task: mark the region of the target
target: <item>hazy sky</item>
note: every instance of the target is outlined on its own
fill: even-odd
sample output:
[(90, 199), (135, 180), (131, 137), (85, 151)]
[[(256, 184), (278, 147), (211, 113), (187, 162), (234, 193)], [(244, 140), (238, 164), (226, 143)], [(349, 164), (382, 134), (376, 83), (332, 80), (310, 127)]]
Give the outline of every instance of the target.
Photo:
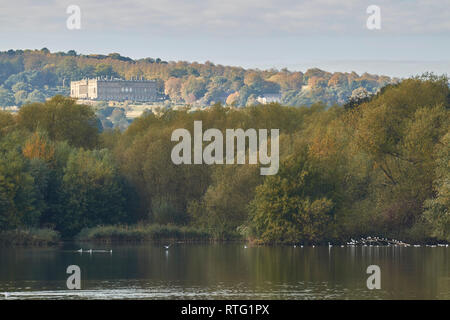
[[(329, 71), (347, 71), (366, 72), (398, 76), (406, 76), (427, 71), (450, 74), (450, 0), (320, 0), (314, 1), (292, 0), (74, 0), (67, 1), (45, 0), (0, 0), (0, 50), (17, 49), (39, 49), (45, 46), (52, 51), (65, 51), (73, 49), (81, 53), (108, 53), (115, 52), (134, 58), (152, 57), (175, 61), (179, 60), (203, 62), (208, 60), (218, 64), (265, 69), (286, 67), (292, 70), (305, 70), (312, 67), (319, 67)], [(66, 26), (67, 15), (66, 10), (69, 5), (77, 5), (81, 10), (81, 30), (69, 30)], [(369, 5), (378, 5), (381, 10), (381, 30), (370, 30), (365, 26), (369, 14), (365, 11)]]

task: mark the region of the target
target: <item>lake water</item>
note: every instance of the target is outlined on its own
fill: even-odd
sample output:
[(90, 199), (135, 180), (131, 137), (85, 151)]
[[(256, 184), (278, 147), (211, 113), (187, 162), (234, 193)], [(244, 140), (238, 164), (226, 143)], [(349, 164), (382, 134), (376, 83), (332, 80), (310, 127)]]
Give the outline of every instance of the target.
[[(244, 244), (175, 244), (167, 251), (159, 244), (133, 245), (114, 245), (66, 244), (58, 248), (0, 248), (0, 293), (8, 291), (8, 299), (450, 299), (450, 248), (440, 247), (406, 247), (315, 247), (295, 248), (286, 246), (270, 247), (252, 247), (244, 248)], [(81, 290), (68, 290), (66, 286), (67, 275), (66, 270), (69, 265), (78, 265), (81, 270)], [(378, 265), (381, 270), (381, 289), (369, 290), (366, 284), (368, 276), (365, 271), (369, 265)], [(112, 253), (107, 252), (81, 253), (74, 252), (81, 247), (85, 249), (113, 249)]]

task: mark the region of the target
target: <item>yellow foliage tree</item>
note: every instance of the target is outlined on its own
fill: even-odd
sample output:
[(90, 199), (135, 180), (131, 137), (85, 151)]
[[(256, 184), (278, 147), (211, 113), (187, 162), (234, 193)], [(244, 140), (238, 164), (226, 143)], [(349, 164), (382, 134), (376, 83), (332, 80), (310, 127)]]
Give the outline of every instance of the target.
[(25, 144), (22, 152), (24, 156), (29, 159), (41, 159), (48, 162), (52, 160), (55, 152), (54, 148), (44, 134), (35, 131)]

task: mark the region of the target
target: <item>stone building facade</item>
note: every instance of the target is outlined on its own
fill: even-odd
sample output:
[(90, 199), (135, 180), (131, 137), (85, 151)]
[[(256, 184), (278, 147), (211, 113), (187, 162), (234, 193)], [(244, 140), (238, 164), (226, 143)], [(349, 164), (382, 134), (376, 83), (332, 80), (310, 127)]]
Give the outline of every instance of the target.
[(97, 79), (85, 79), (78, 81), (71, 81), (71, 87), (70, 96), (74, 98), (81, 99), (116, 101), (130, 101), (151, 102), (157, 100), (157, 84), (155, 80), (133, 80), (111, 79)]

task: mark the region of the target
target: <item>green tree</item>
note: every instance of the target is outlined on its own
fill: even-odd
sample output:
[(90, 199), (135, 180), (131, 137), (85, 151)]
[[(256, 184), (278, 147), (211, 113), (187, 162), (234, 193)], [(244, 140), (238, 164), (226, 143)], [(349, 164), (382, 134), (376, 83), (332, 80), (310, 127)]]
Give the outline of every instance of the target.
[(5, 128), (11, 127), (15, 125), (15, 121), (14, 117), (11, 113), (2, 111), (0, 111), (0, 138)]
[(19, 106), (27, 102), (28, 94), (26, 91), (22, 90), (18, 91), (14, 94), (14, 97), (16, 105), (20, 105)]
[(95, 75), (99, 77), (118, 77), (118, 75), (113, 69), (112, 65), (106, 64), (98, 64), (95, 68)]
[(10, 148), (10, 145), (17, 145), (19, 138), (15, 133), (2, 138), (0, 142), (0, 230), (24, 227), (37, 227), (38, 220), (41, 213), (37, 204), (36, 191), (33, 178), (28, 169), (28, 162), (23, 157), (17, 148)]
[(207, 91), (206, 86), (207, 82), (202, 78), (200, 77), (190, 76), (186, 82), (184, 82), (181, 88), (182, 95), (184, 100), (189, 103), (192, 103), (202, 97), (206, 92)]
[(45, 97), (43, 93), (36, 89), (35, 89), (28, 95), (27, 99), (30, 103), (37, 102), (43, 102), (45, 101)]
[(29, 84), (22, 82), (18, 82), (12, 86), (11, 90), (15, 93), (19, 91), (25, 91), (29, 92), (31, 88)]
[(421, 219), (424, 201), (433, 195), (433, 181), (436, 155), (434, 151), (441, 138), (448, 132), (450, 120), (448, 111), (450, 91), (446, 79), (424, 78), (426, 79), (408, 79), (396, 86), (389, 87), (381, 94), (350, 112), (351, 118), (350, 122), (354, 139), (353, 143), (357, 150), (367, 155), (374, 164), (375, 171), (378, 175), (371, 186), (371, 191), (375, 196), (374, 208), (379, 213), (387, 232), (398, 232), (411, 227)]
[(218, 238), (223, 238), (232, 233), (236, 233), (238, 227), (245, 223), (248, 219), (248, 212), (247, 207), (254, 196), (254, 191), (257, 185), (262, 182), (258, 166), (252, 165), (246, 165), (244, 166), (234, 166), (216, 167), (212, 177), (213, 181), (200, 201), (194, 200), (189, 204), (188, 211), (192, 218), (193, 225), (201, 227), (208, 230)]
[(73, 236), (83, 228), (87, 227), (91, 227), (103, 224), (115, 224), (125, 221), (126, 216), (125, 205), (125, 200), (121, 181), (112, 158), (107, 150), (99, 150), (91, 151), (79, 149), (71, 152), (68, 158), (67, 163), (62, 180), (62, 192), (65, 202), (62, 210), (56, 218), (56, 228), (65, 236)]
[(98, 124), (94, 112), (89, 106), (76, 104), (75, 100), (61, 96), (56, 96), (51, 99), (43, 103), (34, 103), (23, 106), (19, 111), (17, 120), (19, 127), (25, 128), (32, 132), (38, 129), (46, 131), (52, 141), (68, 141), (68, 143), (76, 147), (92, 148), (96, 146), (98, 142)]
[(4, 107), (13, 105), (15, 101), (13, 94), (7, 89), (1, 86), (0, 87), (0, 107)]
[(269, 176), (265, 179), (264, 183), (256, 188), (256, 196), (250, 204), (250, 229), (253, 236), (265, 242), (316, 242), (321, 241), (330, 236), (330, 227), (333, 217), (333, 201), (329, 199), (330, 187), (323, 179), (319, 170), (308, 160), (305, 151), (297, 156), (287, 159), (282, 165), (278, 174), (274, 176)]
[(435, 197), (428, 199), (425, 203), (425, 210), (424, 215), (426, 220), (431, 224), (432, 228), (433, 236), (446, 241), (450, 241), (450, 133), (447, 133), (442, 139), (442, 144), (439, 145), (437, 152), (438, 154), (436, 170), (436, 177), (433, 183), (435, 193)]

